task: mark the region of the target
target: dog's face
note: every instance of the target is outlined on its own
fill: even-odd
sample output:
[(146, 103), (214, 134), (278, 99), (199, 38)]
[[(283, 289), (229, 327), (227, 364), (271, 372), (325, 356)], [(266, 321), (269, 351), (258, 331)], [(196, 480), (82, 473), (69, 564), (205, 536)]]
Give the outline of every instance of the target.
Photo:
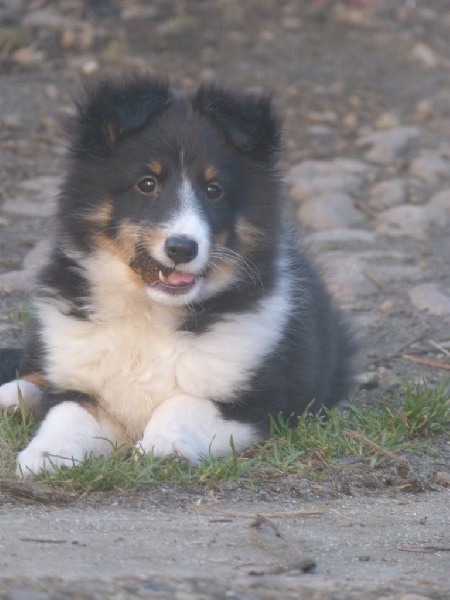
[(173, 97), (165, 83), (149, 78), (138, 78), (126, 84), (101, 83), (89, 93), (86, 101), (80, 106), (72, 149), (72, 166), (61, 196), (60, 220), (67, 234), (78, 250), (90, 253), (100, 249), (109, 252), (129, 267), (130, 277), (138, 278), (152, 300), (166, 305), (182, 305), (207, 299), (245, 278), (257, 279), (256, 254), (269, 252), (276, 240), (267, 239), (267, 228), (277, 217), (278, 179), (274, 171), (275, 155), (279, 145), (280, 131), (268, 98), (251, 95), (240, 97), (213, 87), (202, 87), (195, 96)]

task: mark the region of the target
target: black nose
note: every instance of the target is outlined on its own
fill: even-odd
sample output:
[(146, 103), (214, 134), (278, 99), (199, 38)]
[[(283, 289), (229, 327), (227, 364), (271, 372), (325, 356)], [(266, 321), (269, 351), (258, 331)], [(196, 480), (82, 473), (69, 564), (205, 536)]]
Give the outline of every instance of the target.
[(198, 255), (198, 243), (186, 236), (172, 236), (165, 241), (165, 250), (168, 257), (176, 264), (187, 263), (193, 260)]

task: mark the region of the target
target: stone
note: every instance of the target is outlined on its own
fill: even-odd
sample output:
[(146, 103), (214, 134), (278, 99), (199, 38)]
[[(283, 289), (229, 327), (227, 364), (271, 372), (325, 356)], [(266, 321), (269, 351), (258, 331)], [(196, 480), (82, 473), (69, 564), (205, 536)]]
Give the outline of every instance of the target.
[(400, 123), (398, 117), (392, 113), (388, 112), (384, 112), (376, 121), (375, 124), (375, 128), (379, 130), (385, 130), (400, 126)]
[(380, 264), (368, 265), (365, 270), (365, 273), (376, 282), (385, 283), (398, 281), (415, 282), (422, 280), (425, 275), (425, 271), (418, 266), (404, 265), (391, 265), (380, 262)]
[(292, 167), (286, 177), (286, 182), (290, 186), (292, 199), (298, 202), (301, 202), (311, 197), (330, 192), (335, 192), (350, 193), (358, 190), (361, 186), (365, 177), (372, 173), (372, 168), (368, 165), (360, 161), (348, 159), (337, 159), (332, 161), (316, 160), (306, 160)]
[(354, 201), (352, 197), (346, 194), (340, 193), (327, 193), (314, 198), (310, 198), (301, 205), (298, 214), (300, 222), (306, 227), (317, 230), (339, 228), (347, 228), (353, 226), (361, 225), (366, 219), (365, 215), (354, 207)]
[(42, 53), (36, 51), (31, 47), (23, 47), (16, 50), (12, 55), (12, 59), (15, 64), (25, 68), (30, 69), (42, 60)]
[(24, 26), (34, 28), (41, 28), (53, 30), (59, 30), (70, 29), (75, 26), (82, 27), (84, 22), (73, 18), (73, 16), (65, 16), (56, 11), (49, 9), (41, 9), (39, 10), (30, 10), (25, 14), (22, 22)]
[(366, 389), (371, 389), (377, 387), (379, 383), (379, 378), (377, 373), (373, 371), (363, 372), (358, 374), (355, 379), (355, 382), (359, 388)]
[(450, 486), (450, 472), (446, 471), (437, 471), (435, 476), (436, 482), (442, 485), (449, 486)]
[(403, 151), (409, 142), (422, 134), (422, 129), (415, 126), (400, 126), (386, 130), (370, 132), (360, 136), (355, 145), (361, 148), (367, 147), (369, 148), (365, 155), (366, 160), (378, 164), (388, 164), (395, 160), (402, 150)]
[(38, 202), (30, 201), (20, 195), (14, 199), (5, 201), (2, 207), (2, 211), (7, 214), (11, 215), (33, 217), (48, 217), (54, 214), (56, 206), (56, 202), (50, 199), (44, 202)]
[(427, 183), (434, 183), (443, 178), (448, 178), (450, 175), (450, 161), (446, 160), (438, 153), (430, 151), (422, 151), (418, 157), (413, 160), (410, 166), (410, 174)]
[(395, 309), (395, 305), (393, 301), (391, 300), (387, 300), (385, 301), (379, 305), (378, 310), (383, 314), (387, 316), (391, 314)]
[(16, 292), (29, 292), (32, 280), (32, 277), (28, 271), (22, 270), (16, 270), (1, 274), (0, 275), (0, 290), (7, 293)]
[(369, 296), (377, 292), (377, 286), (365, 276), (364, 271), (366, 267), (366, 263), (360, 256), (350, 255), (344, 252), (338, 251), (322, 254), (319, 261), (323, 266), (323, 273), (329, 289), (335, 298), (340, 302), (344, 304), (354, 304), (357, 298)]
[(376, 211), (379, 211), (396, 206), (405, 202), (407, 197), (407, 185), (405, 180), (401, 179), (392, 179), (388, 180), (382, 181), (373, 186), (371, 190), (371, 195), (368, 202), (369, 207)]
[(430, 596), (425, 596), (421, 594), (411, 593), (402, 593), (395, 596), (395, 600), (431, 600)]
[(414, 113), (414, 118), (416, 122), (422, 122), (432, 116), (434, 109), (434, 100), (431, 98), (425, 98), (417, 102)]
[(327, 250), (338, 249), (342, 246), (347, 245), (359, 245), (365, 248), (376, 244), (376, 238), (375, 233), (361, 229), (336, 228), (332, 229), (320, 230), (303, 237), (303, 240), (306, 245), (318, 250)]
[(425, 311), (432, 315), (441, 316), (450, 316), (450, 295), (445, 294), (436, 283), (426, 283), (413, 287), (409, 292), (409, 296), (414, 307), (421, 311)]
[(47, 217), (53, 215), (56, 209), (56, 198), (59, 190), (60, 180), (58, 177), (48, 176), (43, 176), (24, 181), (20, 184), (19, 189), (22, 193), (16, 197), (5, 201), (2, 207), (2, 212), (6, 214), (37, 217)]
[(98, 61), (94, 59), (92, 59), (82, 63), (81, 68), (82, 73), (85, 75), (90, 75), (96, 72), (97, 72), (100, 67), (100, 65)]
[(424, 242), (428, 237), (429, 227), (433, 225), (445, 226), (448, 222), (448, 218), (445, 212), (440, 209), (404, 204), (388, 209), (377, 215), (375, 225), (375, 231), (377, 235), (394, 238), (399, 237), (410, 237)]
[(439, 209), (446, 212), (446, 213), (450, 214), (450, 189), (444, 189), (432, 196), (427, 205), (430, 207)]
[(416, 43), (412, 50), (411, 54), (412, 58), (418, 60), (421, 64), (427, 68), (433, 68), (437, 67), (439, 63), (439, 59), (435, 52), (427, 45), (421, 42)]

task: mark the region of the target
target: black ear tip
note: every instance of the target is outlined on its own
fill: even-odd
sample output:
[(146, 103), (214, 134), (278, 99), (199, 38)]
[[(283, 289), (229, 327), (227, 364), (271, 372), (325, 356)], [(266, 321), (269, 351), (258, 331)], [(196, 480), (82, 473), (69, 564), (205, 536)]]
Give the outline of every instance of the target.
[(73, 146), (75, 151), (87, 150), (94, 153), (105, 150), (115, 143), (120, 137), (141, 127), (159, 112), (165, 108), (170, 101), (171, 95), (167, 78), (156, 77), (148, 75), (134, 75), (129, 77), (113, 78), (102, 78), (94, 82), (85, 83), (79, 95), (75, 100), (77, 111), (76, 123), (79, 136)]
[(211, 84), (203, 84), (199, 89), (194, 99), (194, 108), (206, 115), (219, 126), (230, 143), (256, 160), (264, 162), (273, 162), (281, 146), (281, 120), (275, 107), (272, 93), (247, 92), (243, 93), (236, 92)]

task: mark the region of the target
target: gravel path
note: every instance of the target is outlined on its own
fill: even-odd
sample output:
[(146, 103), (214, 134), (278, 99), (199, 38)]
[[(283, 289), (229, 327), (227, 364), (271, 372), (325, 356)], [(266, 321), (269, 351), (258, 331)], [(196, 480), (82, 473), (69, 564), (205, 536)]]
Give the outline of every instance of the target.
[[(21, 345), (30, 278), (45, 256), (64, 151), (62, 123), (71, 110), (70, 96), (83, 78), (144, 68), (168, 74), (181, 89), (214, 77), (237, 86), (274, 88), (285, 116), (286, 134), (283, 166), (294, 212), (333, 292), (350, 315), (362, 340), (359, 387), (354, 400), (361, 405), (396, 389), (404, 376), (438, 385), (448, 376), (448, 370), (421, 364), (403, 356), (450, 365), (450, 8), (446, 0), (340, 2), (255, 0), (131, 1), (8, 0), (0, 6), (0, 335), (0, 345)], [(439, 478), (429, 468), (430, 492), (414, 496), (390, 491), (377, 482), (375, 499), (366, 485), (353, 490), (321, 488), (305, 490), (300, 483), (266, 491), (223, 489), (218, 508), (231, 513), (303, 509), (325, 505), (325, 515), (303, 520), (283, 519), (270, 545), (283, 539), (282, 561), (271, 557), (249, 535), (262, 532), (236, 517), (200, 515), (187, 508), (198, 502), (214, 507), (206, 491), (187, 499), (183, 490), (174, 490), (170, 502), (157, 492), (154, 499), (89, 499), (67, 507), (24, 507), (7, 492), (0, 496), (0, 598), (115, 598), (138, 597), (173, 598), (297, 598), (300, 588), (304, 598), (385, 598), (401, 600), (448, 597), (449, 498), (448, 445), (442, 442)], [(295, 547), (318, 564), (315, 574), (299, 574), (285, 557)], [(269, 563), (285, 565), (278, 574), (267, 571)], [(264, 492), (268, 503), (258, 505)], [(248, 574), (260, 567), (261, 575)]]

